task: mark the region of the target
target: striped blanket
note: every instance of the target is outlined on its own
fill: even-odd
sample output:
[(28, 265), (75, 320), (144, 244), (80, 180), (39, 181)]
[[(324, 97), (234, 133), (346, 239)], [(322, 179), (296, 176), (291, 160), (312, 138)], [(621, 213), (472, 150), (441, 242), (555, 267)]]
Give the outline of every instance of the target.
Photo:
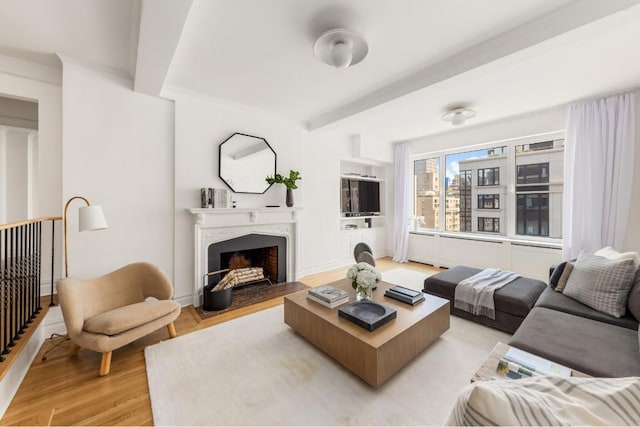
[(495, 315), (494, 292), (519, 277), (516, 273), (489, 268), (482, 271), (468, 278), (461, 281), (455, 288), (455, 296), (454, 307), (466, 311), (475, 315), (481, 315), (495, 320)]
[(620, 378), (586, 378), (534, 377), (528, 379), (497, 381), (481, 381), (468, 386), (461, 392), (444, 425), (636, 425), (640, 425), (640, 377)]

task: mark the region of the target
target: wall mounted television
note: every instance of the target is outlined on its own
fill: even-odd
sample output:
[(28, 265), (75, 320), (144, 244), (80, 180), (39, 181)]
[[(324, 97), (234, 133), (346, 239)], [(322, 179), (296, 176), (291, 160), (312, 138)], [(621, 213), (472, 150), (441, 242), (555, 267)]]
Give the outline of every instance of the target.
[(350, 217), (376, 215), (380, 214), (380, 182), (345, 178), (341, 178), (341, 211), (343, 216)]

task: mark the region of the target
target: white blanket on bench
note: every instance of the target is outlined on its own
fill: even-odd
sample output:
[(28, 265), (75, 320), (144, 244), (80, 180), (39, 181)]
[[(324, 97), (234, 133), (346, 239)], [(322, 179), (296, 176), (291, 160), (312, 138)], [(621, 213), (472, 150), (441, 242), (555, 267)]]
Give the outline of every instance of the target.
[(495, 315), (494, 292), (519, 277), (516, 273), (489, 268), (461, 281), (455, 288), (455, 300), (454, 307), (466, 311), (475, 315), (481, 315), (495, 320)]

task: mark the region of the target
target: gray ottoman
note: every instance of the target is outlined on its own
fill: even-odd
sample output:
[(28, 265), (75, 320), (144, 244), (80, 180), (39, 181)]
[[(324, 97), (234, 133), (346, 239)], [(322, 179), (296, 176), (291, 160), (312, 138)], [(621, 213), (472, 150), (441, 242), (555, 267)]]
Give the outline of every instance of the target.
[(463, 266), (456, 266), (447, 270), (426, 278), (424, 284), (424, 292), (450, 300), (451, 314), (500, 330), (510, 333), (514, 333), (534, 306), (538, 298), (547, 286), (544, 282), (530, 278), (520, 277), (495, 292), (494, 297), (496, 315), (494, 320), (484, 316), (477, 316), (454, 307), (455, 288), (459, 282), (480, 272), (481, 269)]

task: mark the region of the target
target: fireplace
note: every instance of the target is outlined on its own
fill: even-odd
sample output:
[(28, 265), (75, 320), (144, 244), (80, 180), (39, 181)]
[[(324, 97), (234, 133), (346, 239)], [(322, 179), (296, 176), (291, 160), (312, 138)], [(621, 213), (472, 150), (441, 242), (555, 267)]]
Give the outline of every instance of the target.
[[(227, 209), (193, 208), (188, 211), (194, 215), (194, 239), (195, 253), (193, 289), (193, 305), (197, 307), (203, 304), (203, 281), (206, 274), (211, 271), (216, 271), (227, 267), (227, 263), (240, 264), (251, 262), (261, 262), (254, 259), (267, 258), (271, 260), (277, 255), (277, 268), (263, 267), (271, 277), (272, 282), (296, 282), (298, 257), (298, 214), (300, 207), (290, 208), (231, 208)], [(210, 251), (220, 252), (212, 257)], [(263, 249), (274, 247), (278, 249)], [(246, 243), (259, 243), (249, 245)], [(259, 249), (256, 253), (253, 249)]]
[[(235, 269), (249, 267), (259, 267), (263, 269), (264, 276), (274, 283), (285, 282), (287, 268), (286, 261), (287, 246), (286, 237), (260, 234), (250, 234), (210, 244), (207, 250), (208, 256), (207, 268), (209, 272), (226, 269)], [(209, 285), (215, 284), (221, 277), (209, 276)]]

